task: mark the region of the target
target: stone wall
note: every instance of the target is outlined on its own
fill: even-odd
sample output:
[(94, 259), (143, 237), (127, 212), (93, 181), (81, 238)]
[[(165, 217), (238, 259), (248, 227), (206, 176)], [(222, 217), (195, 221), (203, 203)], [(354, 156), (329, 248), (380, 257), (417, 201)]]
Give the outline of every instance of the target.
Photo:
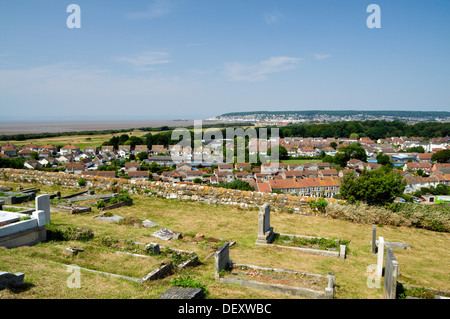
[[(263, 193), (252, 191), (243, 191), (184, 183), (178, 184), (157, 181), (124, 179), (93, 176), (83, 176), (86, 180), (86, 188), (118, 192), (122, 190), (127, 190), (133, 194), (147, 194), (167, 198), (186, 200), (202, 201), (210, 204), (235, 205), (245, 208), (252, 207), (260, 207), (266, 203), (270, 204), (271, 208), (276, 211), (290, 211), (294, 213), (309, 215), (323, 215), (323, 213), (313, 210), (309, 206), (308, 201), (314, 198), (296, 196), (285, 194), (279, 194)], [(77, 175), (31, 170), (20, 170), (5, 168), (0, 168), (0, 179), (13, 182), (31, 182), (43, 185), (56, 185), (79, 188), (78, 181), (81, 175)], [(325, 199), (331, 202), (339, 201), (334, 199)]]

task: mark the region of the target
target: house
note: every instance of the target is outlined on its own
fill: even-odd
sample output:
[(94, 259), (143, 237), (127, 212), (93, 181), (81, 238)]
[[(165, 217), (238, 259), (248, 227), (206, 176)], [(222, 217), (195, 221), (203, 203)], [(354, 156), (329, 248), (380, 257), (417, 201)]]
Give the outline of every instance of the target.
[(253, 174), (246, 171), (240, 171), (235, 174), (235, 178), (246, 182), (254, 182)]
[(319, 169), (319, 168), (318, 164), (314, 163), (303, 163), (305, 164), (301, 164), (303, 165), (303, 169), (305, 170), (312, 171), (318, 171)]
[(271, 193), (272, 191), (271, 187), (269, 183), (256, 183), (256, 185), (255, 190), (259, 192), (266, 193)]
[(79, 155), (81, 152), (80, 148), (77, 147), (71, 144), (65, 146), (60, 149), (60, 154), (64, 156), (65, 155)]
[(431, 158), (433, 154), (431, 153), (419, 153), (418, 156), (418, 162), (421, 163), (430, 163), (432, 162)]
[(319, 171), (319, 176), (324, 177), (332, 177), (336, 178), (340, 176), (339, 175), (336, 169), (324, 169)]
[(99, 166), (104, 164), (105, 162), (106, 164), (106, 160), (104, 156), (100, 154), (96, 155), (92, 161), (95, 164), (93, 165)]
[(51, 151), (47, 150), (41, 150), (38, 152), (38, 156), (40, 159), (45, 158), (51, 157), (54, 154)]
[(100, 153), (102, 154), (111, 153), (114, 151), (114, 147), (113, 146), (109, 146), (105, 145), (107, 146), (102, 146), (101, 149)]
[(257, 183), (260, 183), (269, 182), (274, 179), (274, 175), (270, 173), (256, 173), (255, 172), (254, 177)]
[(272, 191), (278, 190), (284, 193), (291, 194), (298, 194), (299, 192), (300, 184), (298, 184), (296, 179), (277, 179), (269, 182), (270, 187)]
[(91, 155), (92, 156), (97, 155), (98, 153), (98, 147), (92, 146), (86, 146), (84, 152)]
[(303, 178), (303, 171), (293, 170), (289, 170), (291, 171), (284, 171), (279, 174), (283, 179), (299, 179)]
[(427, 162), (425, 163), (406, 163), (406, 164), (403, 169), (405, 171), (412, 170), (410, 171), (416, 172), (420, 170), (421, 170), (426, 173), (431, 173), (432, 169), (431, 164)]
[(301, 171), (303, 170), (303, 166), (299, 165), (300, 164), (292, 163), (294, 164), (289, 164), (288, 167), (289, 172), (291, 170), (296, 170)]
[(24, 157), (22, 158), (26, 159), (30, 158), (32, 153), (34, 152), (27, 148), (26, 148), (19, 151), (18, 155)]
[(182, 162), (184, 163), (181, 163), (177, 165), (176, 164), (176, 169), (180, 171), (191, 171), (193, 169), (191, 165), (188, 163)]
[(57, 158), (56, 159), (57, 163), (61, 163), (63, 164), (73, 162), (73, 156), (71, 155), (63, 155)]
[(235, 165), (235, 169), (241, 171), (243, 171), (245, 169), (250, 169), (250, 171), (252, 167), (251, 163), (236, 163)]
[(161, 174), (160, 179), (163, 181), (167, 182), (176, 183), (181, 182), (181, 176), (177, 170), (172, 170), (168, 171), (163, 171)]
[(320, 169), (331, 169), (331, 167), (330, 163), (324, 162), (322, 163), (316, 163), (317, 167)]
[(218, 183), (225, 183), (232, 182), (235, 178), (233, 173), (229, 171), (219, 171), (217, 168), (214, 172), (215, 175)]
[(38, 152), (39, 150), (39, 146), (35, 144), (31, 143), (26, 145), (21, 149), (25, 150), (23, 149), (27, 149), (31, 151), (32, 152)]
[(4, 159), (9, 158), (8, 156), (2, 153), (0, 153), (0, 159)]
[(231, 164), (219, 164), (218, 166), (218, 170), (221, 172), (227, 171), (229, 172), (233, 172), (233, 165)]
[(147, 145), (136, 145), (134, 150), (134, 154), (143, 153), (141, 152), (148, 153), (148, 149)]
[(329, 177), (323, 178), (309, 178), (298, 180), (297, 182), (299, 186), (299, 191), (298, 195), (302, 196), (317, 197), (332, 197), (339, 193), (340, 187), (340, 181), (337, 179)]
[(43, 167), (41, 163), (39, 161), (35, 160), (27, 160), (26, 162), (25, 160), (24, 166), (25, 168), (32, 169), (42, 168)]
[(17, 152), (16, 148), (14, 148), (10, 146), (4, 146), (6, 147), (2, 147), (1, 152), (5, 155), (9, 157), (13, 157), (17, 156)]
[(434, 175), (433, 175), (429, 177), (417, 176), (413, 176), (403, 177), (406, 181), (406, 186), (404, 192), (406, 194), (413, 193), (421, 189), (422, 188), (430, 188), (428, 187), (433, 186), (435, 187), (440, 184), (444, 183), (446, 182), (441, 180), (441, 179)]
[(156, 154), (165, 153), (163, 154), (167, 153), (167, 149), (163, 146), (165, 145), (152, 145), (151, 152), (151, 153)]
[(193, 170), (189, 170), (191, 171), (179, 171), (179, 173), (183, 181), (189, 182), (193, 182), (194, 179), (199, 178), (203, 180), (203, 175), (204, 175), (203, 171)]
[(138, 179), (145, 180), (149, 179), (150, 175), (149, 171), (128, 171), (127, 174), (131, 179)]
[(84, 164), (76, 163), (68, 163), (66, 167), (66, 173), (72, 173), (76, 175), (79, 175), (86, 170), (86, 166)]
[(134, 171), (140, 171), (141, 168), (141, 164), (137, 162), (126, 162), (125, 165), (125, 169), (127, 172)]
[(313, 157), (317, 155), (317, 152), (314, 148), (310, 147), (300, 147), (302, 148), (298, 149), (298, 155), (306, 157)]
[(347, 163), (347, 167), (350, 168), (354, 169), (359, 168), (359, 166), (363, 164), (364, 162), (358, 159), (350, 159)]
[(127, 154), (131, 153), (131, 145), (119, 145), (118, 149), (119, 153), (121, 151), (126, 153)]

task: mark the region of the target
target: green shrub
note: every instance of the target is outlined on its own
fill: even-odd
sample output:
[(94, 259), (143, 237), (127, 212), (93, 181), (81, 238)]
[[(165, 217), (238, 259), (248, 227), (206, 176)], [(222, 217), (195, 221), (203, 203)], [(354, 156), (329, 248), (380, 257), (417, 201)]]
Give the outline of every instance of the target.
[(81, 188), (82, 187), (86, 186), (86, 180), (83, 178), (79, 178), (78, 180), (78, 184)]

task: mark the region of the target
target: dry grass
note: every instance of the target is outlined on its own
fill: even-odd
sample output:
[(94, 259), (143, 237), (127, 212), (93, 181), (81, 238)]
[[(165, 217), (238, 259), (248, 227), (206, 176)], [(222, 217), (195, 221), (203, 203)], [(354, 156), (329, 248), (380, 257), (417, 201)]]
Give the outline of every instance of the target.
[[(49, 261), (64, 262), (61, 252), (65, 245), (77, 246), (85, 245), (85, 251), (68, 261), (105, 271), (138, 277), (148, 272), (154, 261), (146, 261), (128, 256), (119, 256), (94, 245), (95, 240), (107, 235), (124, 241), (131, 239), (138, 242), (156, 242), (162, 246), (196, 252), (202, 264), (195, 268), (194, 278), (207, 286), (211, 298), (260, 299), (293, 298), (286, 295), (219, 283), (214, 281), (214, 259), (211, 255), (212, 251), (201, 246), (179, 241), (166, 241), (150, 236), (153, 232), (163, 227), (180, 233), (203, 234), (207, 236), (237, 241), (230, 251), (230, 259), (235, 263), (277, 268), (319, 274), (336, 273), (336, 299), (379, 299), (383, 297), (383, 289), (369, 288), (367, 282), (370, 275), (366, 267), (376, 264), (377, 257), (370, 252), (371, 225), (337, 219), (276, 212), (271, 213), (271, 224), (276, 232), (290, 234), (350, 240), (347, 260), (305, 254), (287, 249), (271, 247), (256, 247), (258, 211), (211, 205), (196, 202), (161, 199), (143, 196), (133, 196), (134, 205), (113, 210), (113, 214), (125, 217), (135, 217), (141, 220), (148, 219), (160, 225), (152, 228), (139, 228), (91, 219), (98, 211), (87, 214), (73, 215), (56, 211), (52, 212), (52, 223), (92, 229), (95, 235), (93, 242), (47, 242), (32, 246), (0, 251), (0, 269), (11, 272), (25, 272), (26, 288), (19, 291), (0, 290), (0, 299), (7, 298), (156, 298), (171, 286), (170, 281), (175, 275), (151, 283), (141, 284), (97, 274), (82, 272), (82, 289), (67, 288), (66, 281), (69, 275), (65, 267)], [(449, 273), (450, 261), (448, 252), (450, 234), (402, 226), (385, 226), (377, 228), (377, 236), (383, 236), (386, 241), (404, 242), (411, 246), (412, 251), (394, 251), (401, 270), (399, 281), (406, 284), (450, 291)], [(55, 188), (39, 185), (43, 192), (54, 192)], [(11, 183), (2, 183), (12, 186), (18, 186)], [(33, 185), (21, 184), (25, 188)], [(71, 193), (68, 188), (61, 191)]]

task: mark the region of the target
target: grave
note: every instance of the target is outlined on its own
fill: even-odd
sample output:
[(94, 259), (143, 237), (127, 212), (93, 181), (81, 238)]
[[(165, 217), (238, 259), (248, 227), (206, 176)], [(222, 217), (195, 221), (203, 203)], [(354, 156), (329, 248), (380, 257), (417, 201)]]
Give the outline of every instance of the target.
[[(394, 251), (395, 249), (402, 250), (407, 250), (411, 251), (411, 247), (408, 244), (399, 242), (389, 242), (385, 241), (384, 243), (384, 247), (393, 249)], [(371, 240), (372, 253), (375, 254), (377, 250), (379, 243), (376, 239), (375, 241), (376, 235), (376, 226), (372, 224), (372, 242)]]
[(100, 214), (95, 216), (94, 216), (91, 218), (107, 222), (117, 222), (119, 221), (124, 217), (116, 215), (105, 216), (104, 214)]
[[(270, 291), (301, 297), (315, 299), (333, 299), (335, 292), (335, 275), (329, 272), (327, 275), (311, 274), (297, 271), (281, 269), (271, 268), (233, 263), (229, 258), (229, 243), (225, 243), (222, 247), (217, 250), (215, 254), (215, 280), (220, 283), (237, 284), (246, 287)], [(236, 274), (234, 269), (248, 269), (252, 272), (271, 273), (276, 277), (281, 276), (301, 278), (298, 282), (291, 281), (287, 284), (271, 283), (258, 280), (249, 280), (232, 277)], [(321, 290), (311, 289), (307, 283), (310, 281), (318, 281), (326, 283)]]
[(163, 228), (151, 234), (151, 236), (167, 241), (173, 238), (173, 237), (176, 233), (172, 231), (165, 228)]
[(273, 231), (273, 227), (270, 227), (270, 205), (267, 203), (260, 207), (260, 212), (258, 216), (258, 234), (256, 242), (256, 244), (265, 244), (270, 243), (273, 239), (274, 235)]
[(339, 247), (334, 249), (320, 249), (297, 247), (285, 245), (279, 245), (273, 243), (275, 239), (281, 236), (288, 237), (293, 241), (299, 239), (304, 241), (313, 240), (325, 240), (329, 241), (331, 239), (323, 238), (319, 238), (308, 236), (293, 235), (287, 234), (275, 233), (273, 229), (270, 225), (270, 205), (266, 203), (260, 208), (260, 212), (258, 216), (258, 232), (257, 239), (255, 243), (256, 246), (269, 247), (276, 247), (290, 249), (305, 253), (307, 253), (329, 257), (337, 257), (342, 259), (346, 259), (346, 245), (340, 244), (340, 240), (336, 238), (334, 246)]
[(142, 222), (142, 226), (146, 228), (151, 228), (157, 226), (158, 226), (158, 224), (149, 220), (145, 220), (143, 221)]
[[(33, 245), (39, 242), (46, 240), (46, 231), (45, 226), (47, 222), (47, 216), (49, 216), (49, 197), (45, 195), (41, 195), (36, 200), (36, 210), (29, 215), (25, 214), (6, 212), (2, 211), (2, 216), (3, 224), (7, 224), (0, 227), (0, 246), (8, 248), (13, 248), (23, 246)], [(19, 220), (23, 216), (27, 216), (26, 220)]]

